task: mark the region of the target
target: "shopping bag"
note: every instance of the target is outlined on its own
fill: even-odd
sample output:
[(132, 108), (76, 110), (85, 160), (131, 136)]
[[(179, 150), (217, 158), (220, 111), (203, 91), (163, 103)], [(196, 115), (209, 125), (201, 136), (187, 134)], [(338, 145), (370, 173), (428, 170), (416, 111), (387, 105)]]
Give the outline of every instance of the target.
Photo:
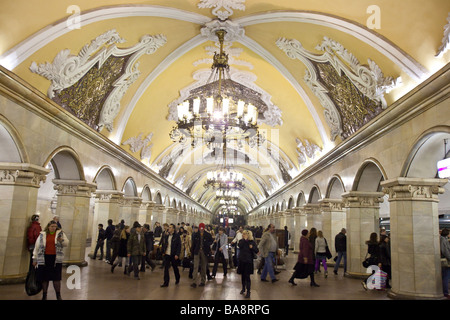
[(37, 280), (37, 270), (32, 264), (29, 269), (29, 271), (27, 275), (25, 284), (25, 288), (27, 295), (32, 296), (38, 294), (42, 289), (42, 284), (41, 282)]

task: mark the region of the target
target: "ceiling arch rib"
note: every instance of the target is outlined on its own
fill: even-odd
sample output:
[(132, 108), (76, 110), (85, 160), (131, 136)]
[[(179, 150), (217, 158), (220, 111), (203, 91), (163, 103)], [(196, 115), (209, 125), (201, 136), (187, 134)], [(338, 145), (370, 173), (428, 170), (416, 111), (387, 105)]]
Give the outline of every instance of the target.
[[(211, 20), (210, 18), (196, 13), (175, 8), (149, 5), (118, 5), (116, 6), (111, 6), (90, 10), (80, 13), (80, 28), (96, 22), (117, 18), (136, 17), (158, 17), (167, 18), (200, 24), (201, 25)], [(69, 17), (64, 17), (35, 33), (0, 56), (0, 64), (11, 70), (12, 70), (37, 51), (56, 39), (67, 33), (73, 31), (73, 28), (67, 21)]]
[(310, 23), (328, 27), (338, 30), (353, 36), (369, 45), (387, 57), (415, 80), (420, 82), (426, 79), (429, 75), (429, 71), (417, 61), (387, 39), (366, 27), (359, 24), (337, 16), (316, 12), (308, 12), (296, 11), (294, 12), (280, 11), (247, 16), (233, 20), (243, 27), (262, 23), (281, 22), (297, 22)]

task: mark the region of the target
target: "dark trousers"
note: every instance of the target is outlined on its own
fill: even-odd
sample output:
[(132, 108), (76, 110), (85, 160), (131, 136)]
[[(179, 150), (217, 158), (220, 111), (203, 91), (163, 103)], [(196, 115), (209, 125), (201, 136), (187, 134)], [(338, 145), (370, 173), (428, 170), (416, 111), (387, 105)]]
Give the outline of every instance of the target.
[(130, 274), (132, 269), (134, 272), (134, 277), (136, 277), (136, 279), (139, 275), (139, 266), (142, 260), (142, 256), (140, 255), (132, 255), (130, 258), (130, 263), (128, 271)]
[(140, 271), (145, 272), (145, 263), (147, 262), (153, 270), (156, 266), (156, 265), (154, 261), (150, 259), (150, 251), (148, 251), (146, 255), (147, 256), (142, 256), (142, 260), (141, 267)]
[(227, 261), (224, 257), (223, 253), (219, 251), (218, 251), (215, 256), (214, 259), (214, 264), (212, 272), (212, 276), (215, 276), (217, 271), (218, 265), (218, 264), (221, 260), (222, 263), (224, 275), (228, 274), (227, 273)]
[(97, 243), (94, 251), (93, 258), (94, 259), (96, 258), (98, 249), (100, 249), (100, 253), (101, 253), (100, 259), (103, 259), (104, 251), (103, 246), (104, 248), (104, 241), (97, 241)]
[(169, 274), (169, 270), (170, 266), (172, 266), (174, 273), (176, 281), (177, 282), (179, 281), (180, 277), (180, 275), (178, 267), (178, 260), (177, 260), (172, 256), (168, 255), (164, 255), (163, 259), (164, 271), (164, 284), (169, 284), (170, 278)]

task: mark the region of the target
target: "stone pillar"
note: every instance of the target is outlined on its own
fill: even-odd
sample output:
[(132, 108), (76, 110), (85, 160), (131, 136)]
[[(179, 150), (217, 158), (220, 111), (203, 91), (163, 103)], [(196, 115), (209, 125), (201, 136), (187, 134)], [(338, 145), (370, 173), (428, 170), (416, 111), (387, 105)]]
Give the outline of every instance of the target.
[(295, 232), (294, 239), (291, 241), (294, 242), (294, 252), (298, 253), (301, 235), (301, 231), (307, 228), (307, 217), (305, 211), (303, 207), (294, 207), (296, 208), (292, 209), (294, 213), (294, 224)]
[(65, 255), (63, 263), (67, 265), (73, 265), (86, 266), (85, 255), (88, 226), (87, 222), (89, 213), (89, 208), (91, 193), (95, 191), (96, 185), (82, 180), (66, 180), (54, 179), (54, 189), (57, 190), (57, 201), (56, 214), (59, 215), (63, 231), (66, 235), (69, 241), (69, 245), (65, 249), (64, 253)]
[[(123, 192), (112, 190), (97, 190), (95, 193), (96, 197), (95, 200), (94, 215), (93, 220), (92, 235), (91, 248), (89, 256), (92, 256), (94, 252), (96, 246), (98, 234), (98, 224), (103, 224), (105, 230), (108, 225), (107, 223), (108, 219), (113, 219), (113, 225), (116, 225), (120, 222), (119, 217), (119, 203), (123, 196)], [(105, 248), (106, 250), (106, 243)]]
[(135, 221), (138, 221), (139, 215), (139, 211), (142, 200), (141, 198), (137, 197), (124, 196), (120, 199), (119, 204), (119, 223), (122, 218), (125, 222), (125, 225), (129, 225), (131, 228)]
[(318, 230), (316, 231), (322, 230), (322, 215), (321, 213), (319, 204), (312, 204), (310, 203), (303, 206), (307, 217), (307, 229), (309, 230), (314, 227)]
[(335, 237), (341, 230), (341, 229), (346, 227), (346, 218), (345, 213), (343, 209), (343, 203), (341, 199), (329, 199), (328, 198), (319, 200), (320, 208), (322, 215), (323, 220), (322, 223), (322, 228), (323, 234), (328, 244), (331, 253), (335, 256)]
[[(6, 284), (24, 282), (26, 278), (31, 258), (27, 246), (27, 230), (31, 223), (30, 219), (32, 215), (36, 213), (36, 208), (37, 196), (41, 181), (45, 181), (46, 174), (50, 173), (48, 169), (30, 164), (18, 163), (0, 163), (0, 170), (0, 264), (0, 284)], [(41, 226), (44, 230), (44, 222), (42, 221)]]
[(147, 223), (152, 229), (155, 221), (154, 218), (155, 218), (153, 214), (155, 209), (155, 202), (151, 201), (142, 201), (139, 212), (139, 220), (141, 224)]
[(291, 236), (291, 241), (289, 247), (289, 249), (293, 249), (294, 247), (294, 241), (296, 233), (295, 226), (294, 217), (294, 213), (293, 209), (287, 209), (285, 215), (285, 225), (287, 226)]
[(163, 213), (165, 209), (165, 206), (162, 204), (155, 204), (152, 210), (153, 220), (152, 225), (152, 229), (155, 222), (159, 222), (162, 228), (163, 222)]
[(346, 211), (347, 241), (347, 258), (348, 264), (347, 269), (349, 276), (360, 278), (367, 277), (366, 269), (361, 265), (366, 255), (368, 248), (365, 242), (368, 240), (372, 232), (379, 232), (379, 203), (383, 202), (384, 193), (380, 192), (351, 191), (342, 194), (344, 205)]
[(389, 193), (391, 236), (391, 251), (392, 289), (388, 296), (395, 298), (420, 299), (433, 299), (443, 297), (440, 258), (439, 224), (438, 213), (438, 194), (444, 192), (442, 186), (447, 183), (447, 179), (428, 179), (399, 177), (381, 183), (384, 192)]

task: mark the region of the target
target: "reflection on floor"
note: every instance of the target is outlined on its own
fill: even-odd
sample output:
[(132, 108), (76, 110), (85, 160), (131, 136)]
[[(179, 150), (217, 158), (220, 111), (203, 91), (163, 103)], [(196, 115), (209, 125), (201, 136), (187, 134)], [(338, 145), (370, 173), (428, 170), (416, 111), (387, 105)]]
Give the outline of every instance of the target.
[[(154, 271), (147, 269), (145, 273), (140, 273), (140, 280), (134, 280), (133, 275), (127, 276), (123, 274), (123, 268), (117, 267), (113, 274), (109, 264), (103, 261), (87, 258), (88, 266), (81, 268), (80, 289), (69, 289), (73, 273), (67, 273), (67, 269), (63, 267), (63, 277), (61, 293), (64, 300), (249, 300), (240, 294), (241, 286), (241, 276), (237, 274), (235, 269), (230, 270), (226, 278), (223, 277), (222, 267), (220, 263), (216, 278), (207, 282), (206, 286), (194, 288), (190, 286), (192, 281), (188, 276), (189, 270), (180, 267), (181, 281), (176, 286), (173, 271), (170, 270), (171, 281), (168, 287), (163, 288), (159, 287), (163, 282), (163, 271), (158, 264)], [(333, 274), (333, 270), (329, 267), (328, 277), (324, 278), (324, 270), (316, 275), (316, 282), (321, 286), (317, 288), (310, 287), (308, 279), (296, 279), (297, 286), (292, 286), (288, 282), (297, 258), (297, 254), (291, 253), (285, 259), (286, 263), (285, 267), (277, 269), (281, 272), (276, 277), (281, 280), (274, 283), (261, 281), (260, 276), (256, 272), (252, 275), (251, 300), (390, 300), (387, 296), (387, 292), (373, 290), (365, 291), (361, 284), (361, 280), (344, 277), (342, 268), (339, 269), (338, 275)], [(0, 286), (0, 300), (41, 300), (42, 294), (29, 297), (25, 292), (23, 284)], [(48, 300), (56, 299), (51, 282), (48, 294)]]

